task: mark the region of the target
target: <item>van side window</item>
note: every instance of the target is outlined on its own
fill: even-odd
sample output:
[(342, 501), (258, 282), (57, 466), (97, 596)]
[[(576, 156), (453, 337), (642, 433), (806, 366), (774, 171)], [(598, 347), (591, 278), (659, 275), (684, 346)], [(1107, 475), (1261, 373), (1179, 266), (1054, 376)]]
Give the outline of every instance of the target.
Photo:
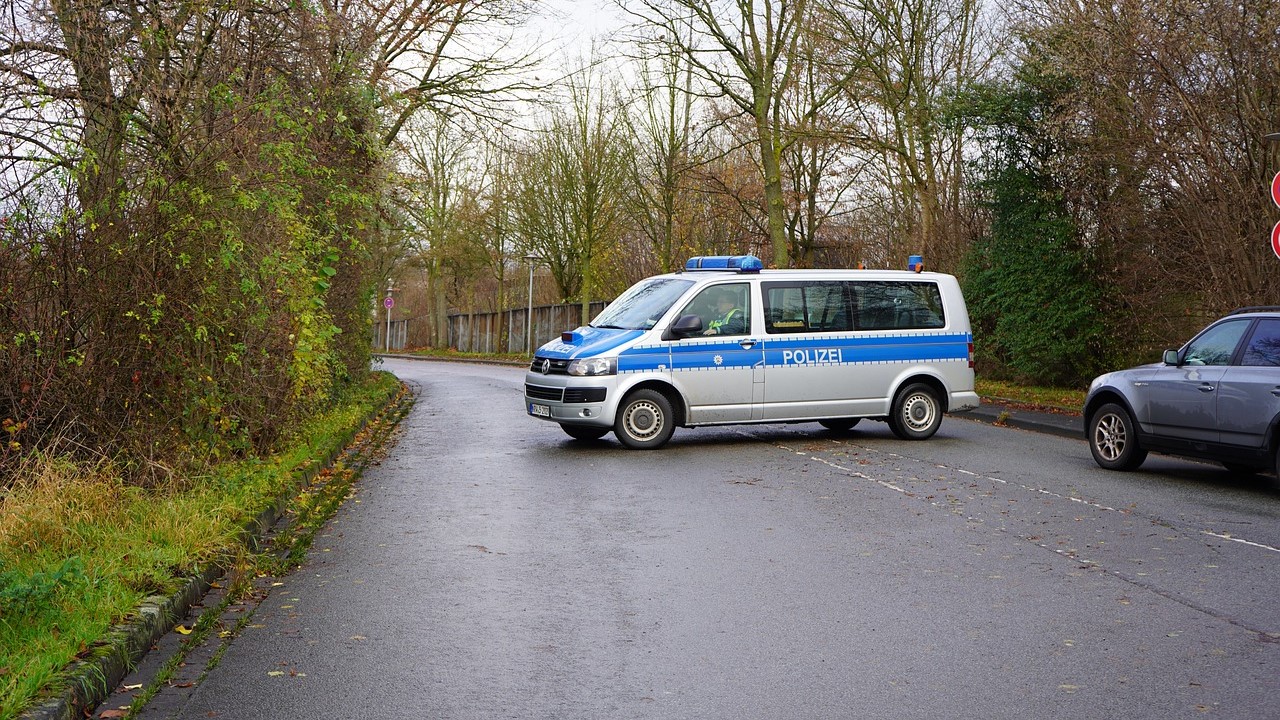
[(774, 334), (817, 332), (834, 332), (851, 330), (847, 284), (840, 282), (771, 282), (763, 284), (766, 319), (766, 332)]
[(861, 330), (937, 329), (946, 326), (940, 291), (936, 283), (896, 281), (866, 281), (850, 283), (855, 314), (855, 328)]
[(697, 294), (678, 315), (696, 314), (702, 319), (703, 335), (746, 335), (751, 329), (749, 293), (749, 285), (745, 283), (729, 283), (709, 286)]

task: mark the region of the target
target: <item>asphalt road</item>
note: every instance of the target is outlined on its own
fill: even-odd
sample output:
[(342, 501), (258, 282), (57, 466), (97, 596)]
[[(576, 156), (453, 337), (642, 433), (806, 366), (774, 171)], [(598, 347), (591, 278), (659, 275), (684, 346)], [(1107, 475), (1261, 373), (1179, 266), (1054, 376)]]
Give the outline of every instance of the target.
[(653, 452), (624, 451), (611, 436), (597, 443), (572, 442), (556, 426), (524, 416), (521, 369), (393, 360), (385, 364), (413, 387), (418, 399), (389, 458), (369, 469), (298, 571), (280, 581), (205, 678), (178, 702), (160, 703), (142, 717), (223, 718), (905, 718), (1280, 718), (1280, 495), (1261, 481), (1234, 479), (1215, 466), (1152, 456), (1141, 472), (1117, 475), (1095, 467), (1084, 442), (948, 417), (933, 440), (899, 442), (883, 424), (865, 421), (849, 434), (833, 434), (811, 425), (678, 430), (669, 447)]

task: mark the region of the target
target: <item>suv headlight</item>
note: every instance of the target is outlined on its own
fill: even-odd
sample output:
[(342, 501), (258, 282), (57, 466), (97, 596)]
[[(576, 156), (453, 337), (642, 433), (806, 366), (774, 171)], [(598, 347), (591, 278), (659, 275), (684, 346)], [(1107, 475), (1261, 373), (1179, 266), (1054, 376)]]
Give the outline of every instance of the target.
[(616, 358), (606, 357), (572, 360), (567, 367), (567, 373), (572, 376), (591, 376), (612, 375), (616, 374)]

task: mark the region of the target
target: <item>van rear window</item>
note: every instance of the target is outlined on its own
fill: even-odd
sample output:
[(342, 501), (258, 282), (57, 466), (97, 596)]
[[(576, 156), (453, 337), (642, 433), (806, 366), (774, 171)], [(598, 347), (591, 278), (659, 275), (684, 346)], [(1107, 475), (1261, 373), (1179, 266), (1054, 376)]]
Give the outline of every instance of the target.
[(936, 329), (946, 327), (940, 290), (936, 283), (905, 281), (869, 281), (817, 281), (767, 282), (762, 284), (766, 316), (766, 331), (772, 334), (866, 330)]

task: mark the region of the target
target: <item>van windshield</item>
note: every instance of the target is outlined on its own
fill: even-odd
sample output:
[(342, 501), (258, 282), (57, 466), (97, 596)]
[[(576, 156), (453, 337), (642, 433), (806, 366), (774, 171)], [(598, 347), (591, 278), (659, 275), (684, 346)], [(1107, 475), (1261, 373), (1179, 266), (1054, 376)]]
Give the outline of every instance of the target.
[(661, 277), (644, 280), (632, 286), (613, 302), (590, 323), (592, 327), (634, 330), (639, 329), (650, 330), (681, 296), (692, 286), (694, 281), (680, 278)]

